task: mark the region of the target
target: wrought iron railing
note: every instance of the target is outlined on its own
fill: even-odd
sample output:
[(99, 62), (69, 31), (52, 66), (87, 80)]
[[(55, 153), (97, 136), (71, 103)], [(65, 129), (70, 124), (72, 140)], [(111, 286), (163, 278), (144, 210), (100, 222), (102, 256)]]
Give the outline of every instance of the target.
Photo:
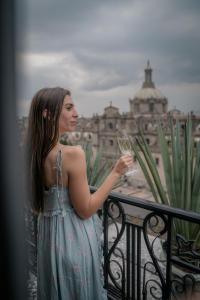
[(115, 193), (111, 193), (108, 198), (103, 208), (104, 240), (104, 266), (105, 286), (108, 291), (109, 299), (143, 300), (158, 299), (166, 300), (169, 299), (185, 299), (186, 295), (191, 298), (196, 295), (196, 299), (200, 299), (200, 245), (194, 241), (189, 240), (176, 231), (175, 227), (178, 222), (185, 222), (185, 227), (195, 223), (195, 227), (200, 235), (200, 214), (195, 213), (174, 208), (134, 197), (130, 197)]
[[(162, 300), (177, 299), (186, 295), (198, 295), (196, 299), (200, 299), (200, 246), (194, 242), (179, 234), (176, 234), (175, 227), (177, 220), (180, 220), (188, 226), (192, 223), (198, 225), (200, 234), (200, 214), (193, 212), (189, 212), (148, 201), (111, 192), (100, 213), (102, 218), (104, 231), (103, 235), (104, 241), (103, 251), (104, 255), (104, 266), (105, 288), (108, 290), (108, 299), (145, 300), (158, 299)], [(32, 271), (36, 276), (36, 251), (34, 242), (35, 238), (34, 232), (31, 236), (32, 243), (29, 240), (29, 247), (31, 255), (30, 264)], [(34, 217), (29, 216), (28, 219), (32, 227), (31, 232), (36, 230)], [(91, 192), (96, 191), (91, 186)]]

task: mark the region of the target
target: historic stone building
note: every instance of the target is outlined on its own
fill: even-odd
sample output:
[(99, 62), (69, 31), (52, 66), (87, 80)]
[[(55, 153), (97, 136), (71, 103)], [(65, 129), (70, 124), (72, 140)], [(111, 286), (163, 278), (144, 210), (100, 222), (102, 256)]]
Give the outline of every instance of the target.
[[(120, 113), (119, 109), (111, 104), (107, 107), (105, 107), (103, 115), (94, 114), (92, 118), (79, 118), (77, 129), (70, 137), (77, 143), (82, 143), (86, 141), (91, 142), (94, 148), (102, 153), (105, 160), (115, 160), (120, 155), (119, 148), (117, 141), (117, 137), (126, 134), (136, 138), (139, 130), (142, 129), (146, 139), (152, 150), (161, 178), (163, 177), (163, 173), (159, 148), (157, 134), (157, 128), (158, 120), (165, 127), (167, 136), (169, 120), (170, 115), (174, 120), (177, 119), (184, 125), (187, 115), (176, 109), (169, 111), (168, 108), (168, 100), (155, 85), (152, 79), (152, 69), (148, 60), (144, 73), (144, 81), (141, 88), (134, 96), (135, 97), (129, 99), (130, 108), (129, 112), (124, 113)], [(193, 124), (193, 130), (196, 140), (200, 140), (200, 116), (192, 114)], [(136, 185), (140, 185), (143, 175), (137, 176), (138, 182), (135, 178)], [(69, 138), (68, 133), (65, 138)], [(169, 139), (167, 143), (171, 143)]]
[[(169, 117), (171, 116), (175, 119), (179, 119), (183, 124), (187, 117), (188, 116), (176, 109), (168, 111), (168, 100), (155, 85), (152, 79), (152, 69), (148, 60), (144, 73), (145, 77), (141, 89), (135, 94), (133, 98), (129, 99), (130, 108), (129, 112), (124, 113), (120, 113), (118, 108), (112, 105), (112, 103), (107, 107), (105, 107), (103, 115), (94, 114), (92, 118), (87, 118), (81, 117), (79, 120), (76, 132), (72, 134), (72, 139), (76, 141), (77, 143), (85, 141), (91, 141), (95, 149), (101, 150), (105, 159), (112, 159), (119, 155), (119, 151), (117, 141), (117, 136), (123, 135), (125, 133), (132, 136), (137, 136), (139, 128), (143, 130), (147, 142), (151, 147), (155, 155), (155, 160), (159, 166), (159, 152), (156, 127), (159, 120), (163, 126), (167, 129)], [(197, 140), (199, 139), (200, 133), (200, 116), (192, 115), (193, 121), (193, 130)]]
[[(160, 162), (160, 155), (156, 129), (158, 121), (168, 130), (168, 125), (169, 117), (180, 120), (183, 126), (186, 119), (187, 115), (176, 109), (169, 111), (168, 108), (168, 100), (155, 85), (152, 79), (152, 69), (148, 60), (144, 73), (144, 81), (141, 88), (134, 96), (135, 97), (129, 99), (130, 108), (128, 112), (124, 113), (120, 113), (119, 109), (111, 104), (107, 107), (105, 107), (103, 115), (94, 114), (92, 118), (88, 118), (80, 117), (78, 121), (77, 131), (71, 134), (66, 133), (62, 139), (74, 140), (72, 141), (78, 144), (86, 142), (91, 142), (93, 146), (94, 150), (101, 151), (105, 160), (115, 160), (120, 154), (117, 141), (117, 137), (126, 134), (135, 137), (137, 136), (139, 129), (142, 129), (146, 139), (152, 150), (159, 171), (162, 177), (163, 171)], [(191, 113), (193, 121), (193, 131), (196, 141), (200, 139), (200, 116), (197, 116)], [(22, 133), (27, 125), (27, 118), (24, 118), (19, 122)]]

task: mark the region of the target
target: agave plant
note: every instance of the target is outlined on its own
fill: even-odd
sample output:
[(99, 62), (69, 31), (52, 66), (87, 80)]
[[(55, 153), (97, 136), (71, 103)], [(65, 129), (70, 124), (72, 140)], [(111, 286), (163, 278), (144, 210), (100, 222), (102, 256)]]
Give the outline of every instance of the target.
[(106, 161), (102, 162), (102, 157), (101, 152), (96, 152), (96, 154), (94, 154), (91, 143), (86, 143), (82, 145), (82, 146), (85, 152), (86, 157), (87, 171), (87, 176), (89, 185), (92, 186), (99, 187), (107, 176), (111, 170), (111, 164), (110, 164)]
[[(183, 128), (178, 121), (174, 124), (173, 118), (169, 120), (170, 133), (169, 135), (171, 144), (169, 145), (163, 129), (160, 123), (158, 123), (158, 137), (164, 172), (165, 182), (163, 183), (158, 172), (155, 160), (154, 159), (150, 147), (147, 143), (143, 133), (141, 131), (136, 139), (136, 144), (132, 139), (132, 148), (138, 161), (156, 202), (161, 203), (186, 210), (191, 210), (199, 213), (200, 211), (200, 142), (195, 144), (192, 134), (192, 121), (190, 117), (188, 117)], [(200, 225), (191, 223), (184, 221), (177, 220), (174, 222), (175, 234), (181, 234), (187, 239), (194, 240), (199, 246), (200, 242)]]

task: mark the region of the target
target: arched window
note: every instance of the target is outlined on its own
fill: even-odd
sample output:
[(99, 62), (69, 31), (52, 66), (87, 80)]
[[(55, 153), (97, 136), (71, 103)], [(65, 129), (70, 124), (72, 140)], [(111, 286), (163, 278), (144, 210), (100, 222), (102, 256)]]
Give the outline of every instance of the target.
[(139, 104), (137, 102), (134, 106), (134, 110), (137, 114), (139, 111)]
[(185, 124), (181, 124), (182, 131), (183, 130), (185, 129)]
[(109, 140), (110, 147), (111, 146), (115, 145), (114, 144), (113, 140)]
[(109, 129), (113, 129), (113, 125), (110, 121), (108, 125)]
[(167, 145), (170, 146), (171, 146), (171, 141), (169, 140), (167, 140)]
[(200, 132), (200, 124), (198, 125), (197, 126), (195, 129), (196, 132)]
[(150, 112), (154, 112), (154, 103), (150, 103), (149, 106), (149, 110)]
[(148, 144), (150, 144), (150, 142), (149, 138), (146, 138), (147, 145)]

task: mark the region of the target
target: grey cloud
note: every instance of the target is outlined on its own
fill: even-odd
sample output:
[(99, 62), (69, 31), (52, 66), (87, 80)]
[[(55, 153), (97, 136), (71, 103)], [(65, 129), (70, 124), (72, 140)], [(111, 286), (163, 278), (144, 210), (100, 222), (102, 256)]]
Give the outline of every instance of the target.
[[(157, 85), (178, 83), (182, 82), (195, 83), (200, 82), (200, 65), (199, 61), (200, 45), (200, 35), (199, 31), (200, 19), (200, 1), (196, 0), (159, 0), (87, 0), (56, 0), (29, 0), (26, 4), (26, 20), (25, 25), (26, 31), (24, 51), (29, 51), (33, 53), (55, 53), (71, 52), (89, 77), (84, 81), (81, 87), (82, 91), (99, 91), (108, 90), (121, 85), (143, 82), (143, 70), (147, 59), (150, 59), (154, 72), (153, 76)], [(59, 74), (59, 67), (64, 72), (59, 64), (58, 66), (44, 67), (38, 73), (35, 69), (31, 75), (31, 87), (24, 92), (27, 96), (38, 86), (47, 82), (54, 83), (53, 73)], [(55, 81), (63, 83), (63, 79), (56, 78)], [(27, 74), (21, 77), (26, 80)]]

